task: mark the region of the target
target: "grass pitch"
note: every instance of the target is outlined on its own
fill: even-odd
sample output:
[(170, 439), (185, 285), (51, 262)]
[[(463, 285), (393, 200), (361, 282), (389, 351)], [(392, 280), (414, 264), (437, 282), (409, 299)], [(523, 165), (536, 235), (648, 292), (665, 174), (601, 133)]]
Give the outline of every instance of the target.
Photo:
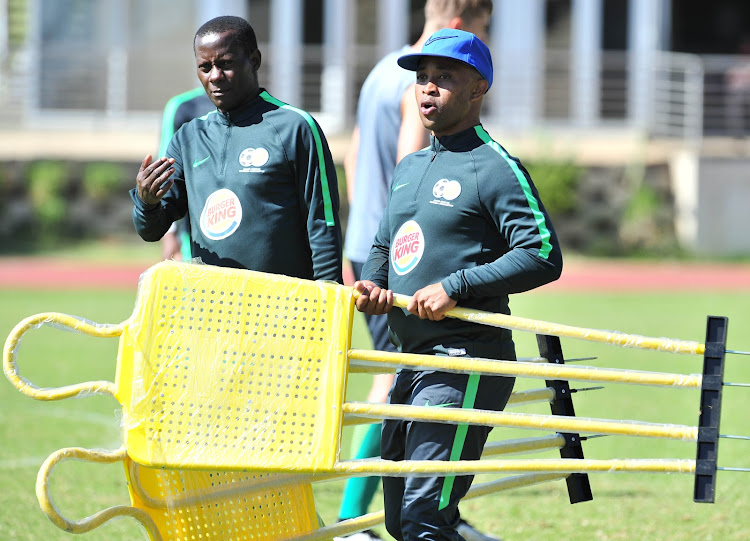
[[(747, 473), (719, 472), (715, 504), (692, 503), (693, 481), (692, 475), (640, 474), (591, 474), (594, 501), (569, 505), (564, 482), (550, 483), (464, 502), (461, 506), (464, 516), (481, 529), (509, 540), (539, 540), (559, 537), (574, 540), (643, 540), (746, 539), (750, 524), (746, 511), (750, 498)], [(0, 386), (0, 530), (2, 540), (73, 540), (72, 536), (56, 528), (40, 511), (33, 491), (37, 470), (48, 454), (62, 447), (114, 448), (118, 446), (117, 405), (111, 398), (95, 396), (49, 403), (37, 402), (20, 394), (4, 379)], [(511, 305), (516, 315), (581, 326), (655, 336), (704, 341), (707, 314), (729, 316), (729, 349), (750, 350), (750, 294), (701, 293), (619, 294), (547, 292), (543, 289), (512, 297)], [(114, 378), (117, 340), (89, 337), (47, 328), (30, 333), (22, 343), (19, 364), (22, 375), (39, 385), (55, 386), (89, 380)], [(601, 390), (573, 395), (578, 416), (697, 425), (699, 392), (612, 384)], [(131, 314), (136, 292), (77, 291), (40, 293), (0, 290), (0, 333), (4, 338), (16, 323), (35, 312), (54, 311), (77, 315), (98, 323), (120, 323)], [(106, 507), (129, 502), (122, 466), (67, 462), (53, 474), (52, 493), (58, 508), (70, 518), (81, 518)], [(701, 360), (697, 357), (616, 348), (564, 338), (562, 343), (566, 358), (596, 356), (596, 360), (577, 364), (666, 372), (701, 373)], [(695, 458), (695, 443), (611, 436), (583, 442), (587, 458)], [(749, 435), (745, 412), (750, 400), (750, 389), (725, 388), (721, 433)], [(95, 541), (148, 539), (134, 521), (117, 520), (79, 538)], [(335, 521), (343, 482), (317, 483), (314, 488), (318, 511), (327, 524)], [(750, 442), (721, 440), (719, 465), (750, 467)], [(750, 382), (750, 357), (728, 356), (725, 381)], [(369, 387), (369, 377), (353, 375), (349, 387), (349, 399), (363, 399)], [(535, 355), (536, 345), (533, 335), (515, 333), (519, 356)], [(353, 340), (355, 347), (370, 348), (362, 319), (357, 317)], [(495, 428), (490, 439), (532, 436), (538, 432)], [(512, 410), (548, 414), (549, 410), (543, 404)], [(542, 381), (518, 380), (516, 389), (541, 387)], [(348, 428), (342, 445), (344, 459), (349, 457)], [(381, 509), (378, 495), (370, 510)], [(572, 387), (590, 386), (580, 381)], [(532, 457), (556, 456), (552, 452)]]

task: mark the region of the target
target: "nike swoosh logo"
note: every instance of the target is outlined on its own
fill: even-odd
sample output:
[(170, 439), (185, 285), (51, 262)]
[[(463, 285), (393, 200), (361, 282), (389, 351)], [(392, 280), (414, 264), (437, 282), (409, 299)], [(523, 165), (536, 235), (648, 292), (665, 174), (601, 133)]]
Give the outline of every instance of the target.
[(434, 404), (430, 404), (429, 399), (425, 402), (424, 406), (427, 407), (446, 407), (453, 406), (457, 403)]
[(201, 160), (194, 160), (193, 164), (192, 165), (193, 168), (197, 167), (209, 160), (212, 157), (208, 156)]
[(393, 189), (394, 192), (399, 189), (411, 183), (407, 182), (407, 183), (403, 183), (396, 185)]
[(450, 35), (448, 36), (444, 36), (432, 37), (425, 42), (423, 46), (427, 46), (436, 41), (444, 39), (450, 39), (458, 37), (459, 36), (454, 35)]

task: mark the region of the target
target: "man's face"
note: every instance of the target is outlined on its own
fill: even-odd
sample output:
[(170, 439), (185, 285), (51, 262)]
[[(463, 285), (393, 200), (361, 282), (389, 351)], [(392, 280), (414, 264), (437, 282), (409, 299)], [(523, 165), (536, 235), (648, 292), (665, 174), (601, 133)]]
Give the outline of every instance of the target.
[(462, 62), (453, 59), (438, 57), (424, 57), (420, 62), (417, 70), (415, 91), (420, 117), (424, 126), (438, 137), (457, 133), (473, 126), (478, 119), (469, 115), (472, 104), (472, 92), (482, 79), (474, 68)]
[(257, 77), (257, 71), (260, 65), (260, 54), (258, 50), (248, 53), (232, 37), (232, 32), (225, 32), (220, 34), (208, 34), (197, 38), (195, 44), (195, 55), (198, 77), (209, 98), (220, 111), (225, 112), (231, 111), (243, 105), (256, 95), (259, 88)]

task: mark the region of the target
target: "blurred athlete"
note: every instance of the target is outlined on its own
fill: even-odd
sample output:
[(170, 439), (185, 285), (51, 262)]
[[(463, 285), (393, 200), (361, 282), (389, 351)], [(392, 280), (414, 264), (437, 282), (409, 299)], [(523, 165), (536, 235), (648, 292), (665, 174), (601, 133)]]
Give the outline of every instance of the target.
[[(174, 134), (183, 124), (195, 118), (202, 116), (215, 109), (213, 104), (201, 86), (192, 90), (174, 96), (166, 103), (162, 117), (160, 141), (158, 156), (162, 157), (166, 155), (168, 146)], [(191, 260), (190, 247), (190, 238), (189, 219), (186, 217), (173, 223), (162, 238), (162, 259)]]

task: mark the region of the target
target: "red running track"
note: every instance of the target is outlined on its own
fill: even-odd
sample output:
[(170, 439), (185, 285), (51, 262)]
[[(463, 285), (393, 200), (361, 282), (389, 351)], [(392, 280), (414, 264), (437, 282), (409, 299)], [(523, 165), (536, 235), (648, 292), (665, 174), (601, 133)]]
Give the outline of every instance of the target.
[[(558, 281), (543, 287), (547, 291), (750, 291), (750, 264), (724, 264), (667, 262), (663, 263), (607, 260), (576, 260), (567, 262), (562, 276)], [(0, 258), (0, 289), (24, 289), (47, 290), (72, 289), (135, 289), (141, 273), (148, 268), (149, 263), (129, 264), (83, 263), (64, 260), (37, 258)], [(346, 283), (352, 283), (351, 273), (347, 267), (345, 274)]]

